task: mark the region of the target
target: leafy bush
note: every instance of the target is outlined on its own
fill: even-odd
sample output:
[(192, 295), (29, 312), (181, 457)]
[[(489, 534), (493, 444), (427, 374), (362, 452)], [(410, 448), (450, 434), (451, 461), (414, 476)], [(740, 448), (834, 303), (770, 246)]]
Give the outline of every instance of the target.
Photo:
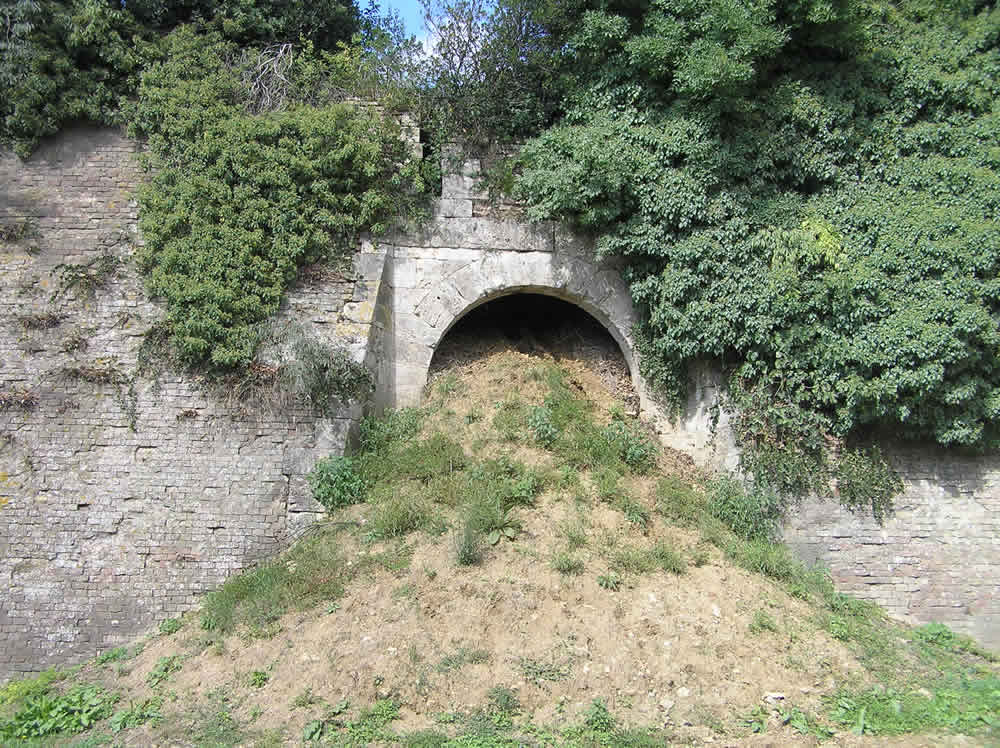
[(30, 738), (44, 737), (60, 733), (76, 733), (89, 729), (98, 721), (107, 717), (118, 697), (94, 686), (77, 686), (62, 694), (53, 695), (43, 693), (30, 696), (22, 707), (8, 720), (0, 723), (0, 737), (9, 740), (22, 740)]
[(970, 653), (994, 663), (998, 659), (995, 654), (985, 649), (969, 636), (958, 634), (945, 625), (934, 622), (913, 629), (913, 635), (916, 640), (952, 653)]
[(33, 677), (12, 680), (0, 688), (0, 706), (29, 700), (35, 697), (47, 694), (54, 683), (65, 678), (67, 673), (51, 667)]
[(631, 468), (640, 473), (644, 473), (651, 469), (655, 463), (656, 449), (651, 441), (646, 435), (639, 432), (635, 426), (620, 419), (614, 419), (603, 431), (604, 436), (620, 459)]
[(995, 725), (996, 715), (1000, 707), (1000, 679), (994, 676), (973, 678), (952, 678), (936, 684), (930, 698), (910, 688), (871, 690), (855, 693), (843, 692), (833, 699), (832, 715), (835, 722), (851, 728), (858, 734), (886, 735), (944, 729), (970, 733), (981, 730), (984, 726)]
[(357, 470), (356, 461), (350, 457), (332, 455), (319, 460), (306, 477), (314, 498), (329, 511), (364, 500), (366, 488), (365, 482)]
[[(373, 389), (372, 373), (361, 363), (356, 362), (346, 348), (329, 345), (306, 330), (300, 323), (288, 322), (278, 329), (272, 324), (265, 325), (266, 332), (260, 335), (260, 342), (267, 344), (276, 355), (277, 374), (275, 382), (279, 393), (306, 403), (318, 413), (329, 413), (337, 406), (352, 400), (363, 400)], [(276, 399), (275, 405), (283, 405), (280, 394)]]
[(0, 48), (0, 81), (5, 93), (0, 100), (0, 143), (13, 146), (20, 156), (27, 157), (42, 139), (57, 132), (66, 124), (81, 120), (110, 125), (122, 125), (121, 99), (134, 91), (143, 60), (143, 45), (134, 43), (143, 31), (128, 13), (115, 5), (97, 0), (44, 0), (36, 3), (14, 2), (9, 19), (12, 23)]
[(276, 42), (298, 42), (302, 37), (322, 49), (335, 49), (338, 42), (348, 42), (359, 27), (359, 15), (356, 3), (342, 0), (319, 0), (309, 3), (288, 3), (275, 0), (186, 0), (182, 2), (167, 2), (163, 0), (130, 0), (124, 7), (141, 23), (157, 29), (169, 29), (179, 24), (201, 19), (220, 32), (227, 38), (246, 46), (272, 44)]
[(167, 681), (173, 673), (178, 672), (182, 667), (182, 659), (179, 655), (161, 656), (147, 675), (146, 681), (149, 686), (155, 688)]
[[(563, 118), (525, 146), (508, 172), (533, 219), (565, 219), (595, 236), (599, 255), (620, 257), (643, 321), (636, 335), (645, 374), (665, 391), (684, 396), (688, 367), (707, 359), (730, 367), (736, 389), (754, 392), (764, 418), (747, 418), (741, 441), (755, 477), (796, 496), (826, 486), (831, 473), (826, 440), (892, 435), (987, 450), (1000, 444), (1000, 302), (994, 276), (1000, 258), (995, 215), (998, 137), (996, 32), (1000, 11), (992, 2), (806, 2), (531, 4), (538, 25), (522, 50), (527, 56), (540, 47), (551, 55), (563, 93)], [(898, 483), (885, 474), (883, 487), (844, 498), (879, 512)]]
[(142, 645), (138, 645), (135, 649), (130, 650), (128, 646), (122, 646), (107, 650), (98, 655), (95, 659), (95, 663), (99, 665), (103, 665), (115, 662), (119, 662), (128, 660), (136, 656), (142, 650)]
[[(419, 203), (423, 185), (420, 162), (412, 157), (395, 121), (373, 109), (338, 103), (304, 106), (290, 102), (285, 108), (250, 116), (243, 109), (244, 90), (229, 64), (235, 48), (221, 38), (182, 27), (165, 38), (162, 58), (144, 70), (129, 132), (148, 138), (153, 177), (140, 192), (140, 225), (146, 242), (138, 261), (148, 276), (148, 291), (166, 300), (170, 341), (183, 361), (223, 369), (246, 367), (258, 346), (253, 326), (276, 311), (285, 291), (302, 265), (320, 260), (343, 262), (354, 249), (359, 231), (381, 232), (397, 217), (411, 214)], [(341, 55), (301, 61), (306, 68), (348, 69), (353, 63), (347, 50)]]
[(614, 730), (616, 723), (614, 716), (610, 713), (603, 701), (595, 699), (589, 707), (585, 715), (584, 722), (585, 726), (594, 732), (603, 733), (610, 733)]
[(836, 474), (841, 503), (849, 508), (869, 511), (879, 523), (892, 511), (892, 498), (903, 490), (903, 485), (899, 476), (887, 463), (876, 446), (869, 451), (851, 450), (842, 455), (837, 463)]
[(138, 703), (130, 704), (129, 708), (117, 711), (111, 718), (108, 724), (112, 731), (116, 733), (126, 729), (130, 729), (148, 723), (155, 725), (164, 719), (161, 712), (162, 698), (151, 698)]
[(536, 406), (529, 411), (528, 418), (528, 425), (533, 433), (536, 442), (545, 447), (550, 447), (555, 441), (559, 433), (552, 421), (552, 416), (550, 411), (545, 406)]
[(517, 505), (530, 505), (541, 490), (542, 486), (540, 477), (522, 463), (506, 457), (481, 461), (471, 466), (469, 472), (469, 478), (474, 491), (490, 501), (497, 501), (505, 511)]
[(740, 537), (746, 540), (772, 540), (778, 531), (785, 512), (785, 505), (781, 498), (766, 484), (755, 483), (747, 487), (732, 476), (723, 476), (711, 482), (709, 486), (708, 512), (721, 521)]
[(182, 627), (182, 622), (176, 618), (167, 618), (162, 621), (159, 626), (159, 630), (161, 634), (169, 636), (179, 631)]

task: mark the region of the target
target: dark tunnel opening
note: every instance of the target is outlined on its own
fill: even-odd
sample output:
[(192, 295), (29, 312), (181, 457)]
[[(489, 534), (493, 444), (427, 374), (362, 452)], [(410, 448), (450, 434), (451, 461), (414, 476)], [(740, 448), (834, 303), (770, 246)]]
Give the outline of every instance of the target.
[(534, 293), (515, 293), (491, 300), (473, 309), (456, 322), (440, 342), (435, 352), (430, 369), (430, 378), (456, 363), (461, 363), (506, 349), (516, 350), (523, 354), (550, 357), (557, 361), (567, 359), (579, 361), (598, 374), (609, 390), (629, 402), (637, 402), (632, 385), (629, 369), (621, 348), (606, 328), (589, 313), (572, 303), (555, 297)]

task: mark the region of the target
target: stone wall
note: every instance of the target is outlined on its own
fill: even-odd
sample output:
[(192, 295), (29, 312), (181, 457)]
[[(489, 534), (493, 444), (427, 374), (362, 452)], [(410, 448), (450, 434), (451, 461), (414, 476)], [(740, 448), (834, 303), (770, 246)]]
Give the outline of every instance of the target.
[(881, 604), (891, 615), (913, 622), (941, 622), (993, 648), (1000, 649), (1000, 457), (967, 457), (931, 448), (898, 448), (886, 451), (887, 458), (904, 480), (906, 490), (895, 499), (895, 513), (880, 526), (869, 517), (853, 515), (833, 500), (810, 500), (797, 509), (785, 529), (785, 541), (807, 561), (818, 561), (829, 568), (840, 591)]
[(527, 223), (515, 205), (491, 203), (478, 187), (479, 160), (465, 160), (443, 177), (442, 194), (435, 207), (434, 216), (420, 228), (388, 237), (382, 244), (386, 257), (386, 302), (390, 308), (387, 349), (392, 354), (381, 380), (386, 400), (399, 407), (418, 404), (435, 349), (450, 327), (469, 311), (491, 299), (517, 293), (536, 293), (562, 298), (584, 309), (603, 325), (619, 345), (641, 396), (645, 391), (639, 375), (632, 334), (635, 317), (628, 290), (615, 263), (596, 261), (592, 245), (551, 222)]
[[(144, 293), (130, 255), (136, 241), (136, 209), (132, 193), (142, 176), (135, 163), (136, 144), (106, 130), (74, 131), (44, 146), (25, 163), (10, 155), (0, 156), (0, 225), (14, 230), (28, 220), (34, 231), (19, 239), (0, 243), (0, 546), (0, 678), (85, 659), (195, 605), (198, 595), (216, 586), (229, 575), (279, 550), (319, 515), (303, 478), (318, 455), (341, 450), (360, 410), (345, 408), (337, 417), (319, 419), (302, 407), (272, 413), (242, 402), (231, 406), (190, 377), (168, 372), (157, 376), (140, 374), (137, 359), (145, 331), (164, 314)], [(309, 326), (314, 333), (349, 346), (360, 360), (374, 335), (371, 315), (382, 269), (374, 248), (366, 243), (352, 274), (311, 273), (292, 293), (283, 314)], [(97, 287), (62, 282), (91, 276)]]

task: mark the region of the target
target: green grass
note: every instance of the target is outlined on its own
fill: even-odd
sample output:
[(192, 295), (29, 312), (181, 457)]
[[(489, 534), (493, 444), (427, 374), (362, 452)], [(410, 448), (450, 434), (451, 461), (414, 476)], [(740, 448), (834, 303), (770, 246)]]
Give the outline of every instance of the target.
[(643, 574), (651, 572), (656, 568), (656, 564), (650, 552), (646, 549), (630, 546), (621, 546), (611, 550), (608, 560), (613, 570), (621, 574)]
[(651, 519), (650, 512), (640, 503), (626, 494), (619, 499), (616, 505), (630, 523), (644, 531), (648, 529)]
[(431, 514), (430, 508), (421, 498), (405, 494), (389, 496), (373, 504), (370, 520), (370, 525), (373, 533), (380, 538), (399, 538), (425, 526), (429, 521)]
[(568, 550), (572, 551), (581, 549), (587, 546), (589, 541), (586, 530), (582, 523), (578, 522), (568, 522), (561, 524), (560, 531), (567, 544)]
[(683, 574), (687, 569), (686, 560), (682, 554), (661, 541), (654, 546), (650, 552), (654, 562), (658, 568), (666, 572), (678, 575)]
[(556, 552), (553, 556), (551, 564), (554, 570), (564, 575), (577, 575), (582, 574), (585, 568), (585, 564), (579, 557), (575, 556), (570, 552), (565, 550)]
[(656, 489), (656, 511), (674, 524), (689, 527), (697, 527), (705, 520), (707, 513), (707, 501), (705, 495), (690, 484), (675, 476), (665, 476), (658, 481)]
[(751, 622), (748, 627), (751, 633), (758, 634), (765, 632), (778, 632), (777, 624), (772, 616), (766, 611), (759, 609), (754, 612)]
[(442, 658), (435, 667), (436, 671), (442, 673), (458, 669), (469, 664), (484, 664), (490, 661), (491, 657), (489, 652), (483, 649), (461, 647), (453, 653)]
[(646, 574), (659, 570), (678, 575), (683, 574), (687, 568), (687, 563), (682, 553), (672, 548), (664, 541), (659, 541), (654, 546), (646, 548), (624, 545), (609, 549), (608, 561), (614, 571), (620, 574)]
[(983, 732), (994, 739), (1000, 739), (1000, 679), (994, 676), (978, 678), (944, 676), (922, 687), (901, 684), (889, 688), (843, 691), (830, 699), (829, 705), (833, 721), (842, 727), (850, 729), (857, 734), (888, 735), (943, 729), (967, 733)]
[(284, 556), (265, 562), (256, 568), (230, 578), (223, 586), (205, 597), (202, 604), (200, 620), (203, 629), (225, 635), (243, 626), (252, 634), (263, 635), (289, 610), (310, 608), (322, 602), (339, 599), (351, 574), (341, 557), (336, 539), (338, 529), (319, 530), (296, 543)]
[(467, 522), (457, 536), (455, 544), (455, 557), (459, 566), (475, 566), (482, 562), (484, 555), (484, 540), (481, 531), (473, 524)]

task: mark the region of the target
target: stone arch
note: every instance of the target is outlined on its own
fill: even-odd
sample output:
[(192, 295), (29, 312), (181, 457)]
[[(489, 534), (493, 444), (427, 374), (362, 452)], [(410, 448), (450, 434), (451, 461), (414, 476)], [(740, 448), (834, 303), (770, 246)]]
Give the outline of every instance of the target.
[(469, 304), (445, 327), (432, 348), (435, 352), (444, 339), (455, 326), (470, 313), (485, 304), (500, 298), (522, 294), (535, 294), (557, 299), (580, 309), (596, 320), (610, 335), (618, 346), (629, 370), (630, 376), (635, 384), (638, 375), (631, 336), (628, 333), (634, 320), (628, 320), (630, 326), (623, 332), (600, 308), (596, 307), (587, 299), (567, 293), (561, 289), (532, 285), (527, 286), (513, 286), (488, 294)]
[(645, 400), (632, 331), (637, 318), (627, 286), (616, 267), (595, 261), (586, 252), (575, 246), (561, 251), (462, 250), (402, 250), (393, 254), (393, 349), (394, 367), (392, 402), (397, 406), (416, 405), (423, 391), (434, 352), (448, 331), (467, 313), (493, 299), (520, 293), (541, 294), (561, 299), (587, 312), (606, 329), (619, 346), (640, 399)]

